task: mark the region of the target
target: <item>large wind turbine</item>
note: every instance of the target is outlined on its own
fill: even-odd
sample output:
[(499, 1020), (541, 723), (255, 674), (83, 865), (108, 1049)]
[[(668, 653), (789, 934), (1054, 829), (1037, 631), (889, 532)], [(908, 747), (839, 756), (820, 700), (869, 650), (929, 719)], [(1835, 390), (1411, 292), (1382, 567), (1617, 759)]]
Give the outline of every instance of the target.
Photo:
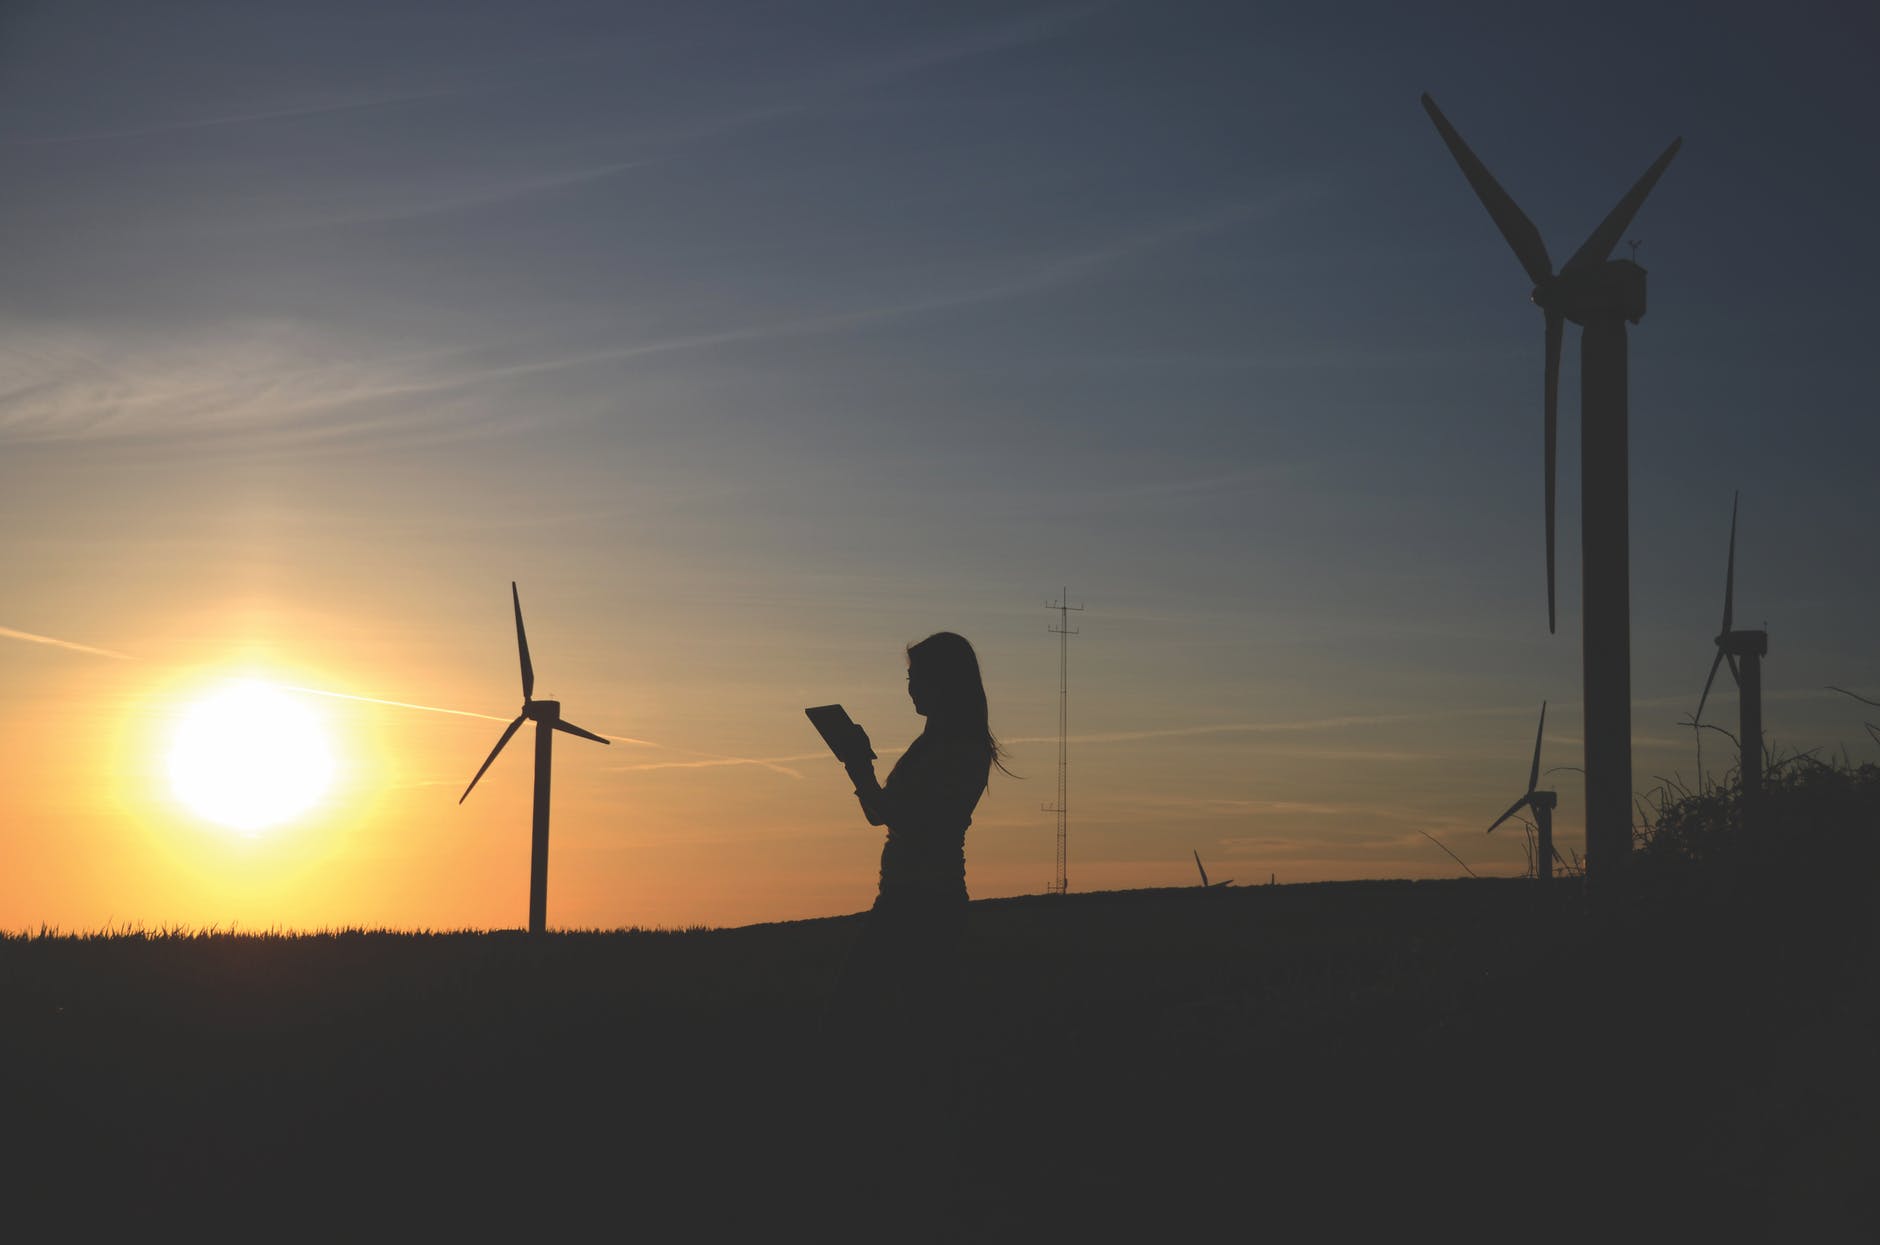
[(1587, 882), (1595, 891), (1609, 894), (1622, 886), (1632, 833), (1629, 668), (1627, 322), (1638, 323), (1646, 309), (1646, 271), (1634, 261), (1608, 258), (1639, 208), (1681, 146), (1681, 138), (1672, 142), (1556, 274), (1539, 232), (1452, 127), (1427, 93), (1421, 102), (1482, 203), (1534, 284), (1531, 297), (1545, 317), (1544, 434), (1547, 568), (1550, 633), (1555, 625), (1554, 557), (1557, 391), (1564, 321), (1581, 324), (1583, 662), (1587, 861)]
[(529, 932), (542, 933), (545, 927), (549, 820), (553, 732), (558, 730), (607, 745), (610, 740), (560, 719), (560, 702), (532, 699), (534, 676), (516, 586), (512, 580), (512, 592), (524, 698), (519, 715), (507, 727), (459, 800), (461, 804), (525, 720), (536, 721), (535, 759), (529, 909)]
[(1216, 882), (1210, 882), (1196, 849), (1193, 853), (1201, 879), (1202, 889), (1207, 889), (1230, 886), (1234, 883), (1229, 879)]
[(1753, 821), (1762, 786), (1762, 748), (1760, 662), (1767, 652), (1767, 633), (1761, 630), (1736, 631), (1732, 629), (1733, 603), (1734, 549), (1737, 521), (1737, 497), (1734, 493), (1721, 632), (1714, 638), (1717, 649), (1693, 722), (1698, 722), (1719, 665), (1727, 661), (1740, 690), (1740, 779), (1745, 821)]
[(1533, 810), (1538, 828), (1537, 875), (1542, 882), (1551, 881), (1553, 856), (1551, 815), (1557, 804), (1557, 792), (1536, 790), (1540, 769), (1539, 765), (1547, 702), (1543, 700), (1527, 791), (1504, 812), (1488, 829), (1489, 834), (1524, 807)]

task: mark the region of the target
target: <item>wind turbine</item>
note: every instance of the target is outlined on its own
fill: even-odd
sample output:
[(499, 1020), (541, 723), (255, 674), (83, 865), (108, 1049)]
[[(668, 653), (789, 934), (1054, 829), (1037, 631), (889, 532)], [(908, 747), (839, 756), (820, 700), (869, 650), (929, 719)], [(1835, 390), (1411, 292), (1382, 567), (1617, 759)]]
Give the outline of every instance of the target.
[(548, 846), (553, 732), (557, 730), (607, 745), (610, 740), (560, 719), (560, 701), (532, 699), (534, 676), (516, 586), (512, 580), (512, 593), (524, 699), (519, 715), (507, 727), (459, 800), (460, 806), (506, 744), (526, 720), (535, 720), (536, 730), (529, 910), (529, 932), (539, 934), (545, 929)]
[(1544, 430), (1546, 545), (1550, 633), (1555, 627), (1554, 555), (1557, 395), (1564, 321), (1583, 326), (1581, 361), (1583, 686), (1585, 711), (1587, 882), (1596, 892), (1609, 894), (1622, 888), (1632, 835), (1630, 724), (1627, 346), (1626, 322), (1638, 323), (1646, 311), (1646, 271), (1633, 260), (1609, 258), (1632, 219), (1682, 144), (1674, 139), (1556, 274), (1539, 232), (1452, 127), (1427, 93), (1421, 102), (1475, 192), (1534, 284), (1531, 297), (1545, 317)]
[(1205, 869), (1199, 857), (1198, 852), (1192, 850), (1201, 878), (1201, 884), (1204, 889), (1231, 886), (1233, 883), (1231, 879), (1215, 882), (1209, 882)]
[(1527, 791), (1504, 812), (1488, 829), (1489, 834), (1525, 806), (1533, 810), (1538, 828), (1537, 875), (1544, 884), (1551, 880), (1553, 856), (1552, 835), (1552, 813), (1557, 804), (1557, 792), (1537, 790), (1540, 757), (1547, 702), (1543, 700)]
[(1767, 652), (1767, 633), (1761, 630), (1732, 630), (1734, 559), (1738, 496), (1734, 493), (1721, 632), (1714, 638), (1717, 649), (1693, 722), (1698, 722), (1719, 665), (1727, 661), (1740, 690), (1740, 783), (1746, 820), (1752, 819), (1762, 790), (1762, 750), (1760, 662)]

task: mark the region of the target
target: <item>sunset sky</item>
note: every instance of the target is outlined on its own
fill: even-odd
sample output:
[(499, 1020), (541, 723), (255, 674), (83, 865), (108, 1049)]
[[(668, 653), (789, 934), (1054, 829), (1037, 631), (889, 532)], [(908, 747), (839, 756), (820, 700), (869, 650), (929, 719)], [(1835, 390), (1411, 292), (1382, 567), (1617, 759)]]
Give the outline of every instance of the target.
[[(519, 582), (539, 684), (571, 720), (617, 742), (557, 738), (549, 920), (555, 926), (724, 925), (858, 911), (872, 901), (879, 845), (801, 708), (842, 701), (888, 762), (920, 729), (904, 694), (902, 646), (940, 628), (974, 641), (1017, 781), (996, 775), (967, 840), (974, 897), (1041, 892), (1052, 878), (1058, 656), (1048, 599), (1085, 604), (1071, 648), (1070, 888), (1190, 884), (1193, 852), (1239, 883), (1457, 874), (1430, 834), (1484, 875), (1522, 871), (1520, 830), (1481, 831), (1523, 789), (1539, 703), (1551, 701), (1544, 767), (1579, 765), (1578, 331), (1562, 374), (1560, 633), (1546, 632), (1540, 488), (1542, 325), (1522, 273), (1417, 104), (1427, 89), (1564, 260), (1673, 136), (1685, 145), (1629, 232), (1651, 277), (1649, 316), (1631, 333), (1633, 677), (1636, 786), (1697, 772), (1690, 714), (1715, 650), (1732, 490), (1742, 489), (1737, 625), (1769, 628), (1765, 722), (1775, 749), (1826, 747), (1873, 760), (1866, 709), (1823, 685), (1880, 696), (1873, 286), (1880, 100), (1872, 19), (1845, 5), (1572, 7), (1129, 3), (121, 3), (9, 4), (0, 18), (0, 929), (151, 925), (512, 927), (526, 918), (531, 751), (521, 735), (461, 807), (456, 800), (520, 701), (508, 584)], [(178, 799), (165, 768), (189, 706), (240, 678), (291, 686), (331, 740), (334, 782), (302, 817), (249, 834), (210, 823)], [(1581, 851), (1579, 774), (1559, 772), (1561, 846)], [(1736, 696), (1725, 675), (1705, 716), (1735, 730)], [(1721, 773), (1729, 743), (1707, 733), (1704, 763)]]

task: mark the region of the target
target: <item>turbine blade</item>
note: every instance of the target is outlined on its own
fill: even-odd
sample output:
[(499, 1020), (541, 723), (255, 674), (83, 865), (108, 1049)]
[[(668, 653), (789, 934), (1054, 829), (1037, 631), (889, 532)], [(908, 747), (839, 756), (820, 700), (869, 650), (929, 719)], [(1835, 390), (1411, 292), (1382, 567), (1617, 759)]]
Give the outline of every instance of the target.
[(1530, 796), (1537, 789), (1539, 766), (1547, 703), (1543, 701), (1530, 775), (1528, 790)]
[(1205, 869), (1198, 855), (1198, 851), (1192, 851), (1200, 874), (1202, 884), (1205, 889), (1209, 884)]
[(1529, 803), (1530, 795), (1524, 795), (1512, 804), (1488, 829), (1487, 833), (1491, 833), (1500, 825), (1511, 817), (1523, 807)]
[(526, 715), (520, 715), (509, 724), (461, 797), (460, 804), (464, 801), (510, 739), (526, 719)]
[(1710, 669), (1704, 688), (1697, 711), (1693, 716), (1693, 723), (1700, 721), (1702, 712), (1710, 689), (1719, 665), (1724, 661), (1726, 654), (1723, 648), (1719, 644), (1717, 654)]
[(1462, 171), (1504, 238), (1509, 243), (1530, 279), (1537, 285), (1545, 284), (1553, 275), (1552, 266), (1539, 231), (1492, 176), (1441, 112), (1430, 95), (1424, 92), (1421, 102)]
[(1549, 630), (1553, 635), (1556, 625), (1556, 505), (1558, 394), (1564, 317), (1558, 312), (1550, 310), (1546, 316), (1546, 336), (1544, 414), (1545, 525)]
[(1726, 593), (1723, 611), (1721, 632), (1728, 633), (1731, 629), (1733, 610), (1734, 545), (1736, 533), (1738, 494), (1733, 493), (1733, 504), (1726, 577)]
[(597, 742), (604, 744), (610, 744), (610, 740), (605, 737), (591, 732), (560, 719), (555, 722), (555, 729)]
[(525, 633), (516, 584), (512, 580), (512, 598), (515, 616), (523, 691), (525, 702), (531, 698), (534, 684), (534, 675)]
[(1739, 669), (1735, 660), (1734, 655), (1730, 654), (1726, 650), (1724, 655), (1729, 668), (1732, 674), (1734, 682), (1741, 688), (1741, 677)]
[(1674, 140), (1639, 180), (1634, 185), (1562, 268), (1563, 273), (1595, 266), (1604, 262), (1617, 244), (1639, 208), (1680, 148), (1682, 139)]

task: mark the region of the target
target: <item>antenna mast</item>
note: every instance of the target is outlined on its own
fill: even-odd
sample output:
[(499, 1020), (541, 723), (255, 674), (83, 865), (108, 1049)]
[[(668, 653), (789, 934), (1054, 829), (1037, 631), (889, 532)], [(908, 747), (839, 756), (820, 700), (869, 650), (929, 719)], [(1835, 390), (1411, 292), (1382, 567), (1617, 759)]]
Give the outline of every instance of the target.
[(1068, 638), (1078, 632), (1068, 625), (1068, 612), (1085, 608), (1067, 605), (1067, 590), (1061, 589), (1059, 601), (1055, 603), (1046, 602), (1046, 608), (1056, 610), (1060, 616), (1059, 625), (1047, 627), (1048, 632), (1060, 635), (1060, 664), (1059, 739), (1056, 800), (1054, 805), (1043, 805), (1041, 810), (1056, 813), (1056, 852), (1055, 875), (1047, 893), (1061, 895), (1067, 893), (1067, 840), (1068, 646)]

